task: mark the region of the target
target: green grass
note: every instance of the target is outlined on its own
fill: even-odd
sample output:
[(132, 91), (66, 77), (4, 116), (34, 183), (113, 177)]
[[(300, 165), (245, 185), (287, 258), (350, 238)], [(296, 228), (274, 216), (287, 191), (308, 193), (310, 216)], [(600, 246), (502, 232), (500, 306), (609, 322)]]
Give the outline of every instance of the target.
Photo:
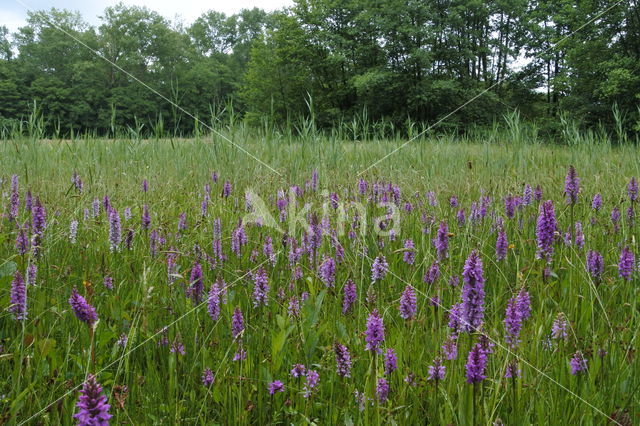
[[(88, 372), (97, 373), (112, 406), (113, 423), (322, 423), (473, 424), (473, 386), (465, 382), (466, 355), (477, 336), (460, 335), (458, 360), (445, 362), (448, 376), (437, 386), (423, 379), (449, 332), (446, 310), (460, 299), (460, 289), (448, 286), (448, 277), (461, 274), (464, 261), (474, 248), (481, 252), (487, 278), (485, 332), (496, 343), (475, 409), (477, 425), (501, 421), (507, 424), (606, 424), (614, 413), (622, 424), (626, 410), (632, 422), (639, 422), (638, 309), (638, 272), (630, 282), (618, 277), (617, 265), (622, 245), (638, 251), (638, 225), (625, 221), (627, 181), (640, 173), (636, 147), (587, 142), (566, 147), (528, 143), (522, 134), (496, 134), (484, 141), (446, 137), (416, 140), (360, 176), (361, 172), (406, 141), (400, 139), (345, 143), (330, 137), (260, 137), (239, 130), (226, 136), (277, 171), (273, 172), (221, 138), (143, 140), (139, 139), (42, 141), (19, 137), (1, 142), (0, 306), (8, 307), (13, 269), (24, 271), (34, 257), (15, 254), (16, 224), (8, 219), (11, 174), (19, 174), (21, 203), (19, 224), (30, 218), (23, 208), (26, 189), (41, 198), (47, 209), (48, 224), (38, 265), (38, 286), (28, 288), (28, 320), (19, 323), (6, 310), (0, 313), (0, 400), (0, 420), (13, 424), (71, 424), (80, 385)], [(325, 238), (317, 259), (301, 259), (303, 278), (290, 286), (292, 272), (280, 232), (267, 227), (247, 226), (248, 242), (239, 258), (230, 251), (230, 234), (245, 213), (244, 191), (249, 188), (262, 197), (277, 221), (276, 194), (294, 184), (304, 188), (314, 169), (319, 169), (320, 191), (306, 193), (297, 208), (308, 202), (321, 219), (324, 190), (358, 200), (357, 179), (391, 182), (400, 186), (403, 200), (414, 203), (413, 212), (402, 211), (397, 240), (375, 235), (371, 218), (385, 215), (385, 209), (366, 202), (367, 231), (356, 240), (340, 235), (346, 258), (337, 267), (336, 289), (326, 289), (316, 274), (318, 258), (335, 255), (330, 241)], [(495, 231), (490, 215), (477, 225), (458, 225), (448, 197), (457, 195), (466, 211), (484, 192), (494, 198), (490, 210), (504, 216), (503, 196), (521, 194), (524, 183), (544, 188), (544, 199), (554, 200), (561, 234), (571, 225), (571, 214), (584, 225), (586, 244), (583, 250), (557, 242), (549, 280), (542, 277), (543, 262), (535, 259), (537, 202), (518, 211), (515, 219), (505, 219), (505, 229), (511, 244), (506, 261), (495, 261)], [(224, 250), (228, 260), (211, 271), (203, 261), (206, 289), (219, 277), (231, 285), (219, 321), (212, 322), (204, 305), (194, 310), (184, 291), (195, 258), (194, 244), (211, 254), (214, 217), (222, 220)], [(386, 346), (396, 349), (400, 368), (390, 376), (390, 401), (359, 410), (353, 394), (356, 389), (371, 398), (374, 380), (382, 376), (382, 361), (363, 349), (366, 317), (375, 306), (382, 312), (386, 328)], [(106, 214), (83, 220), (83, 210), (106, 194), (120, 214), (129, 206), (134, 216), (122, 226), (136, 230), (132, 249), (110, 253)], [(524, 324), (521, 345), (514, 351), (505, 347), (503, 319), (507, 301), (523, 285), (531, 294), (533, 314)], [(95, 333), (95, 363), (91, 361), (89, 329), (75, 318), (67, 302), (73, 286), (90, 296), (100, 317)], [(432, 242), (439, 220), (447, 221), (451, 233), (450, 256), (441, 262), (442, 278), (430, 287), (421, 280), (426, 269), (436, 258)], [(261, 265), (266, 269), (271, 283), (269, 306), (254, 308), (251, 302), (253, 281), (246, 274)], [(247, 326), (242, 342), (249, 356), (243, 363), (231, 361), (237, 346), (230, 333), (231, 314), (237, 305), (242, 308)], [(319, 390), (308, 400), (302, 396), (303, 383), (288, 374), (296, 362), (320, 372)], [(571, 163), (581, 177), (582, 194), (572, 214), (563, 197), (563, 179)], [(408, 282), (418, 291), (418, 318), (405, 322), (398, 314), (398, 298)], [(142, 205), (149, 204), (153, 228), (167, 239), (156, 257), (149, 253), (149, 232), (139, 228)], [(337, 377), (332, 345), (337, 340), (349, 347), (353, 362), (352, 378)], [(590, 249), (601, 251), (606, 263), (603, 281), (595, 283), (585, 269), (585, 253)], [(568, 341), (547, 343), (552, 323), (559, 311), (565, 313), (571, 325)], [(351, 277), (357, 284), (358, 300), (351, 314), (342, 315), (342, 285)], [(385, 254), (391, 270), (382, 282), (371, 284), (371, 262), (379, 254)], [(588, 374), (571, 376), (568, 362), (577, 349), (589, 358)], [(187, 353), (181, 356), (158, 344), (162, 328), (169, 325), (168, 338), (182, 340)], [(171, 246), (178, 254), (179, 278), (169, 286), (165, 254)], [(287, 315), (288, 298), (310, 292), (297, 320)], [(416, 243), (416, 262), (412, 267), (402, 262), (402, 243), (409, 237)], [(265, 262), (261, 247), (268, 234), (279, 252), (275, 266)], [(504, 377), (504, 368), (517, 354), (523, 376), (514, 383)], [(125, 385), (130, 390), (123, 408), (117, 408), (113, 388)], [(608, 217), (615, 206), (624, 212), (620, 230), (615, 233)], [(287, 392), (269, 396), (266, 385), (277, 378), (285, 383)], [(213, 188), (206, 218), (199, 213), (206, 183)], [(209, 366), (217, 377), (210, 389), (202, 386), (199, 376)], [(189, 229), (178, 239), (176, 234), (179, 212), (187, 212)], [(591, 211), (590, 198), (599, 191), (605, 202), (601, 212)], [(76, 192), (70, 179), (74, 170), (84, 179), (84, 192)], [(68, 241), (69, 223), (80, 221), (77, 244)], [(234, 189), (228, 200), (220, 197), (223, 181), (230, 180)], [(417, 386), (408, 386), (403, 379), (409, 372), (418, 376)], [(438, 206), (428, 205), (425, 192), (436, 191)], [(130, 337), (125, 350), (115, 344), (122, 332)], [(112, 292), (101, 284), (105, 275), (115, 278)], [(443, 307), (432, 308), (428, 298), (439, 295)], [(141, 180), (149, 179), (149, 193), (140, 191)], [(221, 176), (217, 185), (210, 180), (214, 170)], [(249, 258), (254, 247), (260, 251), (255, 262)], [(367, 303), (367, 293), (376, 293), (375, 302)], [(601, 347), (608, 352), (602, 360), (596, 353)], [(348, 230), (354, 211), (349, 209)]]

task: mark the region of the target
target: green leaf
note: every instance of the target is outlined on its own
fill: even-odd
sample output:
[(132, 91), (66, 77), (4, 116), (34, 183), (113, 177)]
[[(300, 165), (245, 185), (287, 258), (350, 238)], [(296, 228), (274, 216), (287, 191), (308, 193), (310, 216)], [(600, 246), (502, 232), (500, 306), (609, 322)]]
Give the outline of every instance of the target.
[(47, 357), (50, 351), (56, 347), (56, 340), (51, 338), (44, 338), (46, 339), (39, 340), (36, 344), (41, 357)]
[(1, 265), (0, 266), (0, 279), (9, 276), (13, 276), (17, 269), (17, 264), (12, 261), (8, 261)]

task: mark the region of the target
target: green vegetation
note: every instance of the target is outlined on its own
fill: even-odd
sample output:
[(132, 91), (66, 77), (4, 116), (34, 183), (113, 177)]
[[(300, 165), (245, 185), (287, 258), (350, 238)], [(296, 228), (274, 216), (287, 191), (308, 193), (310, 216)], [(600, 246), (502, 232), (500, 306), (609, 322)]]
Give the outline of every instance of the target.
[[(30, 13), (27, 25), (12, 35), (0, 27), (0, 128), (20, 125), (32, 112), (42, 116), (47, 136), (94, 132), (101, 137), (127, 131), (176, 136), (192, 135), (207, 125), (244, 120), (252, 126), (271, 126), (303, 132), (309, 121), (323, 130), (361, 126), (393, 137), (396, 133), (409, 134), (413, 127), (432, 124), (484, 90), (490, 90), (445, 121), (438, 130), (466, 132), (473, 126), (488, 127), (517, 110), (525, 122), (535, 122), (545, 139), (563, 139), (560, 120), (572, 122), (578, 128), (636, 137), (640, 128), (638, 105), (640, 93), (640, 6), (637, 1), (612, 0), (576, 2), (568, 1), (445, 1), (297, 0), (290, 9), (267, 13), (256, 8), (230, 16), (210, 11), (186, 28), (144, 8), (117, 5), (106, 9), (97, 28), (87, 25), (77, 13), (55, 10)], [(135, 81), (139, 80), (190, 112), (192, 118)], [(98, 60), (96, 53), (109, 61)]]
[[(113, 423), (276, 423), (453, 424), (603, 424), (610, 417), (623, 424), (638, 417), (638, 287), (637, 270), (630, 281), (618, 277), (617, 262), (624, 245), (638, 254), (638, 223), (625, 220), (627, 181), (640, 173), (634, 145), (580, 140), (570, 149), (528, 142), (521, 129), (484, 135), (481, 142), (445, 137), (415, 141), (359, 176), (360, 172), (406, 141), (342, 142), (317, 135), (302, 140), (275, 135), (252, 136), (230, 132), (225, 135), (281, 173), (273, 173), (224, 140), (209, 136), (186, 140), (103, 139), (43, 140), (16, 137), (0, 145), (2, 168), (0, 239), (0, 306), (9, 307), (11, 283), (15, 269), (25, 274), (31, 264), (38, 265), (37, 284), (27, 288), (27, 320), (17, 321), (5, 309), (0, 315), (0, 407), (0, 419), (12, 423), (27, 421), (48, 424), (69, 424), (86, 373), (95, 373), (109, 399)], [(345, 256), (336, 266), (335, 288), (325, 288), (317, 268), (324, 258), (338, 256), (328, 232), (314, 257), (306, 254), (291, 266), (282, 234), (268, 226), (244, 225), (249, 240), (239, 256), (231, 251), (232, 234), (246, 213), (244, 190), (251, 189), (261, 197), (278, 222), (277, 193), (296, 183), (305, 192), (298, 197), (298, 208), (308, 202), (320, 222), (323, 218), (324, 190), (337, 193), (340, 201), (361, 200), (368, 219), (383, 216), (386, 209), (369, 200), (375, 181), (398, 184), (402, 194), (398, 204), (401, 219), (395, 240), (377, 234), (371, 221), (354, 238), (338, 234)], [(446, 377), (437, 385), (427, 379), (429, 367), (449, 334), (449, 308), (460, 300), (461, 289), (448, 285), (449, 276), (460, 276), (464, 261), (477, 248), (484, 263), (486, 303), (483, 331), (496, 345), (488, 356), (487, 378), (477, 387), (464, 382), (467, 353), (480, 334), (460, 334), (457, 360), (445, 361)], [(504, 198), (522, 194), (524, 183), (542, 186), (544, 198), (554, 200), (561, 236), (577, 219), (583, 223), (585, 247), (556, 240), (548, 277), (543, 276), (545, 261), (535, 259), (538, 201), (517, 210), (512, 220), (505, 215)], [(381, 312), (387, 332), (384, 346), (397, 352), (399, 369), (387, 376), (390, 387), (389, 400), (359, 409), (354, 390), (374, 399), (373, 385), (383, 374), (382, 357), (365, 350), (366, 318), (375, 307)], [(23, 206), (27, 190), (42, 201), (48, 215), (39, 255), (17, 253), (18, 226), (33, 219)], [(207, 313), (207, 303), (195, 306), (188, 294), (192, 269), (198, 260), (203, 266), (205, 292), (219, 278), (228, 283), (227, 299), (216, 322)], [(524, 321), (519, 347), (508, 350), (503, 320), (508, 299), (524, 287), (531, 295), (532, 317)], [(76, 318), (67, 301), (74, 286), (94, 305), (100, 318), (92, 340), (88, 327)], [(437, 257), (433, 242), (440, 220), (449, 223), (449, 256), (439, 262), (441, 277), (428, 285), (422, 277)], [(103, 206), (94, 218), (92, 202), (106, 197), (121, 216), (123, 240), (118, 250), (110, 251), (109, 222)], [(575, 165), (582, 180), (577, 204), (570, 208), (563, 198), (563, 181), (569, 164)], [(294, 379), (288, 371), (298, 362), (320, 373), (320, 383), (309, 399), (303, 396), (304, 378)], [(233, 308), (242, 308), (246, 326), (241, 343), (248, 356), (242, 363), (232, 360), (239, 346), (230, 331)], [(252, 273), (262, 266), (269, 278), (268, 305), (254, 307)], [(333, 350), (335, 340), (347, 346), (352, 356), (351, 378), (338, 378)], [(417, 315), (411, 320), (401, 319), (397, 301), (408, 283), (417, 293)], [(215, 218), (221, 218), (224, 262), (210, 264)], [(602, 279), (595, 279), (586, 271), (586, 251), (597, 250), (605, 257)], [(356, 283), (358, 297), (350, 314), (342, 314), (343, 285), (350, 278)], [(505, 261), (496, 259), (496, 224), (502, 222), (510, 244)], [(10, 221), (11, 174), (19, 175), (20, 208), (16, 220)], [(372, 259), (384, 254), (391, 271), (380, 281), (371, 283)], [(561, 311), (569, 321), (567, 340), (549, 338), (553, 322)], [(492, 198), (486, 217), (473, 223), (468, 214), (483, 194)], [(588, 360), (588, 371), (572, 376), (569, 361), (579, 350)], [(403, 261), (403, 241), (415, 241), (415, 264)], [(521, 378), (505, 379), (505, 367), (517, 358)], [(286, 391), (270, 396), (266, 388), (272, 380), (282, 380)], [(262, 253), (267, 236), (273, 238), (275, 264)], [(212, 386), (202, 386), (201, 376), (207, 367), (216, 375)], [(605, 202), (599, 212), (591, 208), (591, 197), (600, 191)], [(616, 231), (609, 218), (614, 207), (624, 214)], [(289, 315), (290, 299), (302, 300), (299, 315)], [(317, 193), (305, 184), (318, 169), (319, 185)], [(205, 217), (201, 212), (207, 184), (212, 188)], [(140, 224), (146, 204), (152, 221), (147, 230)], [(370, 182), (364, 198), (358, 191), (359, 177)], [(187, 230), (178, 231), (179, 213), (186, 212)], [(75, 171), (83, 181), (81, 192), (70, 180)], [(465, 209), (469, 220), (460, 225), (456, 210)], [(168, 276), (168, 261), (173, 252), (177, 268)], [(229, 198), (221, 197), (227, 179), (233, 187)], [(70, 225), (78, 220), (76, 242), (70, 238)], [(328, 209), (329, 225), (335, 226), (336, 210)], [(301, 244), (305, 228), (289, 236)], [(449, 207), (449, 197), (457, 195), (460, 207)], [(130, 228), (134, 233), (128, 250), (124, 237)], [(353, 222), (355, 211), (347, 210), (347, 230)], [(114, 279), (112, 291), (103, 284), (106, 275)], [(129, 337), (125, 348), (116, 344), (123, 334)], [(182, 342), (184, 355), (169, 349)], [(149, 181), (148, 193), (140, 189), (143, 178)], [(430, 303), (435, 295), (441, 299), (437, 308)], [(294, 279), (295, 267), (300, 267), (302, 278)], [(125, 219), (125, 208), (132, 210), (132, 218)], [(437, 206), (428, 197), (433, 190)], [(414, 377), (415, 386), (404, 379)]]
[(639, 155), (640, 121), (640, 4), (636, 1), (543, 1), (296, 0), (291, 8), (268, 13), (255, 8), (230, 16), (210, 11), (186, 27), (145, 8), (116, 5), (105, 10), (99, 26), (90, 26), (76, 13), (54, 9), (30, 13), (26, 26), (11, 34), (0, 26), (0, 378), (0, 424), (86, 424), (98, 411), (113, 424), (609, 424), (632, 425), (640, 420), (640, 359), (637, 355), (640, 311)]

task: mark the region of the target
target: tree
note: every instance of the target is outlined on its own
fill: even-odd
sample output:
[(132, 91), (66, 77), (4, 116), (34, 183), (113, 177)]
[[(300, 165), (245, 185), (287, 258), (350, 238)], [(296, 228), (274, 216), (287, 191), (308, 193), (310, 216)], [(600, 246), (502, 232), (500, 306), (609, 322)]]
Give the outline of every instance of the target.
[(296, 18), (285, 13), (274, 16), (275, 27), (270, 29), (262, 42), (254, 43), (241, 96), (247, 108), (250, 117), (268, 116), (280, 122), (287, 122), (309, 114), (309, 98), (320, 112), (319, 120), (326, 123), (335, 117), (330, 116), (335, 104), (333, 94), (330, 87), (333, 77), (325, 62), (328, 53), (322, 47), (313, 45), (309, 40), (306, 33)]
[(9, 29), (5, 26), (0, 26), (0, 60), (5, 60), (7, 61), (12, 59), (13, 53), (11, 49), (11, 43), (9, 39)]
[[(161, 115), (168, 118), (167, 127), (178, 125), (179, 113), (173, 106), (162, 100), (140, 82), (175, 102), (179, 102), (181, 94), (175, 90), (180, 86), (177, 82), (187, 66), (188, 38), (172, 28), (167, 20), (155, 12), (143, 7), (128, 7), (122, 4), (106, 8), (99, 29), (99, 49), (104, 58), (117, 66), (105, 65), (105, 76), (110, 94), (106, 101), (110, 109), (116, 109), (116, 125), (124, 127), (139, 119), (152, 124)], [(138, 81), (132, 78), (127, 74), (133, 75)], [(122, 72), (118, 67), (126, 71)]]
[(293, 7), (270, 13), (256, 8), (229, 15), (213, 11), (206, 12), (187, 28), (174, 24), (148, 8), (119, 5), (106, 8), (97, 29), (86, 24), (78, 13), (54, 9), (30, 13), (26, 25), (10, 36), (6, 27), (0, 27), (0, 115), (13, 120), (26, 116), (35, 101), (46, 118), (47, 131), (68, 134), (73, 130), (97, 130), (100, 134), (133, 127), (152, 129), (159, 123), (179, 134), (193, 131), (192, 115), (203, 121), (233, 111), (254, 122), (266, 117), (284, 126), (312, 115), (317, 126), (327, 127), (366, 116), (370, 122), (392, 123), (396, 129), (404, 127), (407, 120), (433, 124), (446, 116), (445, 126), (462, 131), (471, 126), (491, 124), (513, 109), (518, 109), (524, 118), (546, 122), (552, 131), (562, 113), (588, 127), (614, 128), (613, 108), (629, 130), (640, 122), (637, 105), (640, 98), (640, 13), (638, 1), (586, 0), (577, 3), (566, 0), (295, 0)]

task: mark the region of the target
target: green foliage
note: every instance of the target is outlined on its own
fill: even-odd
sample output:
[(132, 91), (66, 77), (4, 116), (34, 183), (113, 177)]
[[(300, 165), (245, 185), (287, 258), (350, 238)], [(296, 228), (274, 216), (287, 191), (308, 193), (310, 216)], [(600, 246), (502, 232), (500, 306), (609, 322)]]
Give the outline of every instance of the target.
[[(463, 133), (481, 125), (487, 127), (507, 113), (519, 110), (524, 120), (538, 123), (545, 138), (561, 137), (559, 117), (564, 113), (583, 130), (618, 132), (612, 110), (615, 104), (624, 118), (625, 139), (637, 136), (636, 124), (640, 119), (637, 106), (640, 96), (640, 21), (638, 1), (592, 0), (576, 4), (568, 0), (557, 1), (453, 0), (430, 2), (415, 0), (297, 0), (291, 8), (268, 13), (256, 8), (229, 15), (209, 10), (187, 27), (174, 24), (150, 9), (120, 4), (106, 8), (97, 29), (86, 24), (77, 13), (54, 9), (30, 13), (27, 25), (13, 34), (0, 26), (0, 117), (22, 121), (34, 99), (41, 105), (47, 134), (71, 135), (72, 130), (114, 134), (143, 123), (146, 129), (159, 129), (156, 120), (163, 116), (163, 127), (175, 135), (196, 134), (193, 116), (218, 128), (231, 119), (226, 104), (234, 104), (234, 120), (243, 119), (252, 126), (274, 125), (284, 131), (298, 132), (297, 123), (311, 119), (317, 128), (329, 130), (356, 121), (365, 110), (369, 121), (389, 125), (406, 136), (412, 131), (406, 123), (432, 124), (447, 117), (434, 131)], [(157, 95), (154, 91), (185, 109), (189, 115)], [(103, 61), (78, 41), (101, 54)], [(307, 104), (313, 99), (313, 116)], [(459, 112), (448, 114), (463, 104)]]
[[(24, 272), (33, 257), (16, 255), (16, 222), (0, 219), (0, 377), (0, 418), (8, 422), (46, 424), (70, 424), (79, 394), (77, 390), (89, 371), (97, 374), (111, 405), (112, 423), (236, 424), (302, 423), (331, 424), (604, 424), (611, 415), (624, 424), (637, 417), (640, 404), (638, 366), (638, 271), (629, 283), (619, 277), (616, 266), (622, 245), (638, 252), (639, 224), (623, 219), (616, 233), (610, 221), (610, 209), (630, 207), (625, 184), (640, 172), (635, 146), (579, 143), (570, 148), (535, 144), (534, 131), (515, 114), (508, 115), (509, 133), (497, 130), (474, 138), (427, 138), (409, 144), (362, 176), (358, 173), (407, 141), (381, 139), (368, 143), (341, 142), (317, 135), (317, 145), (282, 135), (245, 137), (229, 134), (242, 147), (283, 173), (281, 178), (247, 157), (241, 150), (218, 139), (145, 140), (80, 138), (33, 143), (30, 138), (16, 138), (0, 145), (2, 193), (10, 193), (11, 174), (19, 174), (21, 203), (18, 224), (31, 219), (23, 204), (27, 189), (47, 207), (47, 225), (38, 264), (38, 284), (27, 288), (29, 319), (19, 324), (5, 309), (10, 303), (10, 280), (15, 269)], [(230, 251), (229, 235), (245, 212), (243, 190), (252, 188), (276, 215), (275, 196), (279, 188), (304, 184), (316, 167), (319, 173), (319, 192), (307, 191), (296, 199), (322, 218), (323, 190), (335, 191), (341, 199), (358, 199), (357, 180), (394, 182), (402, 189), (402, 201), (414, 204), (411, 212), (403, 210), (400, 232), (395, 240), (370, 233), (338, 236), (346, 255), (336, 268), (336, 288), (327, 289), (317, 276), (317, 262), (304, 256), (301, 279), (295, 281), (286, 251), (279, 253), (281, 234), (269, 227), (246, 225), (248, 244), (239, 257)], [(465, 383), (464, 368), (472, 336), (460, 335), (458, 359), (445, 361), (447, 377), (436, 385), (425, 377), (447, 334), (447, 309), (460, 298), (460, 288), (447, 284), (448, 277), (461, 274), (464, 260), (472, 249), (479, 249), (485, 265), (486, 288), (485, 332), (497, 343), (489, 357), (488, 378), (478, 389), (478, 407), (473, 422), (473, 386)], [(545, 199), (554, 199), (561, 232), (572, 226), (573, 215), (583, 222), (585, 249), (557, 241), (549, 278), (543, 278), (543, 262), (535, 259), (537, 202), (518, 208), (514, 219), (504, 218), (502, 195), (521, 194), (523, 183), (542, 185)], [(213, 220), (221, 218), (226, 261), (213, 269), (203, 268), (206, 288), (221, 277), (229, 287), (219, 321), (211, 321), (205, 303), (196, 309), (185, 294), (190, 269), (200, 253), (211, 253)], [(391, 389), (389, 401), (359, 409), (353, 391), (373, 397), (372, 384), (382, 373), (381, 359), (364, 350), (365, 320), (372, 308), (377, 307), (385, 319), (386, 346), (397, 350), (399, 369), (388, 377)], [(135, 229), (132, 250), (109, 251), (106, 213), (84, 219), (83, 210), (107, 195), (119, 213), (131, 207), (132, 219), (122, 219), (123, 230)], [(503, 321), (507, 300), (523, 285), (531, 294), (532, 316), (524, 322), (521, 345), (515, 351), (505, 346)], [(447, 221), (451, 235), (449, 257), (440, 260), (441, 278), (431, 286), (423, 282), (424, 269), (435, 260), (434, 231), (425, 232), (428, 218)], [(89, 329), (74, 317), (67, 300), (74, 285), (89, 298), (101, 318), (94, 335), (95, 365), (91, 360)], [(268, 306), (252, 307), (251, 280), (245, 273), (263, 263), (271, 286)], [(366, 300), (372, 256), (384, 251), (391, 273), (375, 286), (376, 302)], [(469, 209), (483, 194), (493, 198), (486, 220), (460, 225), (456, 219), (457, 208)], [(242, 308), (247, 326), (241, 340), (248, 357), (243, 363), (231, 361), (238, 346), (229, 331), (234, 307)], [(563, 185), (567, 164), (576, 165), (583, 190), (574, 208), (565, 207)], [(310, 399), (302, 397), (304, 379), (296, 380), (289, 373), (296, 362), (320, 372), (319, 388)], [(398, 298), (407, 282), (418, 291), (418, 317), (408, 322), (399, 317)], [(149, 205), (153, 226), (167, 241), (155, 256), (150, 252), (150, 233), (139, 227), (144, 204)], [(337, 340), (351, 350), (352, 377), (338, 378), (332, 346)], [(511, 245), (505, 261), (495, 261), (495, 218), (501, 217)], [(585, 252), (593, 248), (604, 255), (603, 279), (595, 283), (585, 268)], [(359, 296), (350, 313), (343, 315), (341, 286), (349, 277), (355, 280)], [(558, 311), (571, 321), (567, 341), (547, 340)], [(575, 378), (569, 372), (569, 359), (579, 349), (588, 357), (588, 372)], [(515, 352), (520, 358), (521, 379), (504, 379), (505, 368)], [(288, 298), (309, 292), (297, 318), (287, 313)], [(412, 266), (402, 261), (405, 237), (415, 241), (416, 261)], [(261, 252), (266, 235), (272, 236), (277, 255), (273, 266)], [(176, 253), (176, 282), (168, 283), (166, 255)], [(270, 397), (266, 387), (270, 380), (283, 380), (287, 391)], [(207, 217), (200, 213), (204, 184), (212, 186)], [(326, 235), (317, 257), (335, 255), (335, 247)], [(367, 217), (383, 216), (387, 209), (365, 201)], [(208, 388), (200, 383), (204, 368), (212, 368), (216, 381)], [(76, 171), (84, 181), (83, 193), (72, 189), (69, 179)], [(599, 212), (591, 209), (590, 198), (600, 192), (606, 205)], [(186, 211), (188, 228), (176, 236), (178, 215)], [(70, 221), (79, 220), (77, 243), (69, 241)], [(169, 352), (174, 338), (185, 344), (185, 355)], [(219, 196), (224, 180), (233, 183), (230, 198)], [(435, 190), (439, 204), (430, 206), (423, 194)], [(113, 291), (102, 285), (105, 274), (115, 278)], [(461, 206), (452, 209), (447, 202), (455, 193)], [(122, 333), (129, 337), (126, 349), (116, 344)], [(168, 325), (168, 345), (162, 345), (162, 328)], [(414, 387), (403, 381), (412, 372), (417, 379)], [(149, 192), (140, 191), (141, 179), (149, 179)], [(436, 309), (429, 299), (438, 295), (443, 307)], [(123, 385), (128, 387), (128, 397), (119, 404)], [(10, 201), (8, 196), (0, 203), (5, 213)], [(212, 171), (218, 171), (221, 180), (212, 182)], [(337, 211), (328, 208), (332, 225)], [(32, 122), (37, 131), (37, 107)]]

